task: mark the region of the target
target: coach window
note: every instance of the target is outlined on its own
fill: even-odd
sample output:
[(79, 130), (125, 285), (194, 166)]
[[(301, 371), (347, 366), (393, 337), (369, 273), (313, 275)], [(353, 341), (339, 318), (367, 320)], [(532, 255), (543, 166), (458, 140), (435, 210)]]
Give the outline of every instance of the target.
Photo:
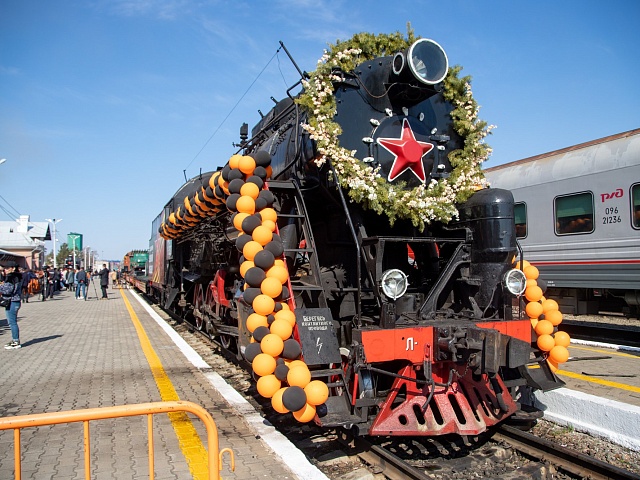
[(640, 183), (631, 186), (631, 192), (632, 214), (632, 224), (635, 229), (640, 229)]
[(593, 231), (594, 219), (594, 208), (593, 195), (590, 191), (581, 193), (557, 197), (555, 200), (555, 212), (556, 234), (561, 235), (567, 234), (590, 233)]
[(514, 203), (514, 212), (515, 220), (516, 238), (525, 238), (527, 235), (527, 229), (526, 202)]

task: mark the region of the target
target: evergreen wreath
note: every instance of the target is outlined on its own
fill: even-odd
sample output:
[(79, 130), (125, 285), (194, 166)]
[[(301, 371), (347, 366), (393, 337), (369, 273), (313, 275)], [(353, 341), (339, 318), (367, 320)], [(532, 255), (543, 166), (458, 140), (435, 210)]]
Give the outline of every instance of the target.
[(406, 39), (402, 33), (382, 34), (358, 33), (348, 40), (331, 44), (318, 61), (316, 70), (310, 73), (310, 78), (303, 82), (304, 90), (296, 101), (308, 112), (308, 121), (301, 126), (316, 143), (319, 156), (313, 160), (318, 168), (322, 167), (328, 158), (335, 169), (341, 186), (347, 189), (351, 199), (380, 214), (386, 213), (392, 226), (396, 219), (408, 219), (421, 230), (432, 221), (448, 222), (459, 215), (455, 204), (465, 202), (475, 190), (488, 186), (480, 166), (490, 155), (491, 149), (483, 140), (494, 128), (478, 118), (479, 106), (473, 97), (470, 84), (471, 76), (459, 77), (462, 66), (451, 67), (443, 83), (443, 97), (455, 107), (451, 113), (454, 130), (462, 137), (464, 147), (450, 152), (448, 157), (453, 169), (449, 177), (438, 180), (433, 179), (427, 184), (409, 190), (403, 182), (392, 186), (379, 173), (379, 167), (374, 168), (355, 158), (355, 151), (349, 151), (339, 145), (338, 137), (341, 133), (341, 127), (333, 119), (336, 112), (333, 82), (338, 82), (342, 79), (334, 73), (337, 68), (345, 72), (352, 72), (359, 63), (383, 56), (392, 55), (407, 48), (418, 39), (408, 24)]

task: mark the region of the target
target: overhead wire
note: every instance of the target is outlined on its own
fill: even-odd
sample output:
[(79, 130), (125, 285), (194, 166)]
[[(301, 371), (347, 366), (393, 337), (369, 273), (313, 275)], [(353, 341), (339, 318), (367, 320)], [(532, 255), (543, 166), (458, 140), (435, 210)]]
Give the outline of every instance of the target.
[(217, 127), (202, 147), (187, 166), (185, 170), (189, 168), (202, 152), (224, 124), (233, 112), (260, 77), (276, 56), (282, 47), (279, 47), (273, 55), (259, 73), (253, 81), (248, 87), (229, 112)]

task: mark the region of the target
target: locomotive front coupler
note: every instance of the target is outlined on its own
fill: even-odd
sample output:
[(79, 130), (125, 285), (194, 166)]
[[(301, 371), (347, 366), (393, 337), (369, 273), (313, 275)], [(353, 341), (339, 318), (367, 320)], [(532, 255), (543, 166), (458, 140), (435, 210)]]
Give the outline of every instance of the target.
[(434, 337), (436, 341), (434, 347), (434, 360), (439, 361), (453, 361), (459, 364), (466, 364), (477, 375), (484, 373), (497, 373), (504, 360), (505, 355), (502, 335), (497, 330), (481, 328), (474, 326), (446, 326), (444, 327), (434, 327)]

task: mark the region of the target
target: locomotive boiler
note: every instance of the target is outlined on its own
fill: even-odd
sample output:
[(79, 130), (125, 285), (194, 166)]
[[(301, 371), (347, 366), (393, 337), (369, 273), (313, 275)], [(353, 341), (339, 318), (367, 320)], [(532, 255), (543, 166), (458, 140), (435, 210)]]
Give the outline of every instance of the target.
[(221, 169), (194, 177), (177, 191), (154, 222), (148, 289), (160, 302), (252, 363), (259, 393), (271, 399), (275, 410), (324, 426), (341, 426), (365, 435), (403, 435), (476, 434), (520, 411), (519, 388), (550, 389), (561, 385), (535, 344), (536, 336), (529, 318), (514, 318), (512, 306), (527, 284), (523, 272), (513, 267), (518, 253), (514, 223), (514, 202), (510, 191), (485, 187), (479, 165), (489, 149), (482, 140), (488, 129), (479, 120), (466, 78), (458, 78), (459, 68), (450, 68), (443, 48), (434, 41), (409, 35), (374, 36), (362, 34), (332, 47), (319, 62), (317, 71), (303, 76), (249, 133), (246, 123), (241, 130), (241, 150)]

